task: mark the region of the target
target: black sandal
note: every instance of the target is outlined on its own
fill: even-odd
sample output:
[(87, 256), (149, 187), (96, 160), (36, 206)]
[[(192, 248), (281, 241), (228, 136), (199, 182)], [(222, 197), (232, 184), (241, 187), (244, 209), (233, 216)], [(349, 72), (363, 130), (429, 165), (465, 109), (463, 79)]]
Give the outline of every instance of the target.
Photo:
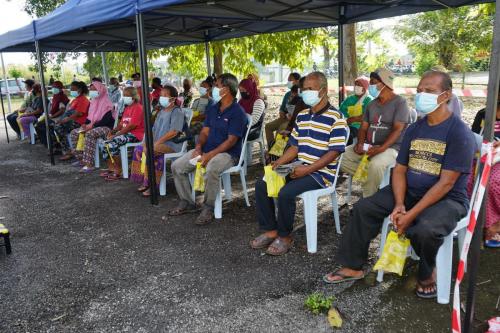
[[(435, 281), (427, 283), (423, 283), (420, 281), (417, 282), (417, 287), (415, 291), (416, 295), (417, 296), (424, 299), (429, 299), (436, 298), (437, 296), (437, 285)], [(423, 289), (429, 288), (433, 286), (432, 291), (428, 292), (427, 292)], [(417, 290), (421, 287), (422, 291)]]

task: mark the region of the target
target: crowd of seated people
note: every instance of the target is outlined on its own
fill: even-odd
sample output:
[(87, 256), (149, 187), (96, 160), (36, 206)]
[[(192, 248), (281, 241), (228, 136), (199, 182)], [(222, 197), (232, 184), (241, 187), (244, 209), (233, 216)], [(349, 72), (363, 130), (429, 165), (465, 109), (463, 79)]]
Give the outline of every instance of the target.
[[(305, 192), (330, 187), (340, 172), (353, 176), (365, 154), (369, 159), (367, 180), (362, 185), (362, 198), (354, 206), (351, 221), (346, 225), (336, 260), (343, 267), (323, 277), (326, 283), (339, 283), (364, 278), (370, 241), (377, 236), (386, 217), (390, 217), (399, 234), (406, 234), (420, 260), (416, 293), (419, 297), (431, 298), (436, 296), (435, 258), (444, 236), (448, 235), (467, 212), (469, 205), (466, 189), (475, 149), (472, 132), (453, 109), (454, 101), (451, 78), (446, 72), (434, 69), (424, 74), (418, 85), (415, 106), (420, 118), (414, 123), (406, 99), (394, 92), (394, 74), (386, 68), (379, 68), (366, 77), (359, 77), (354, 82), (354, 91), (336, 109), (330, 102), (328, 94), (328, 79), (320, 72), (313, 72), (303, 77), (292, 72), (288, 79), (288, 89), (279, 108), (279, 117), (264, 126), (269, 150), (279, 134), (289, 139), (282, 153), (270, 163), (273, 169), (294, 161), (302, 162), (288, 176), (276, 199), (269, 198), (266, 181), (258, 179), (255, 186), (257, 220), (261, 234), (250, 241), (252, 249), (265, 249), (267, 254), (278, 256), (287, 253), (293, 246), (293, 230), (297, 196)], [(107, 169), (99, 174), (107, 181), (118, 181), (127, 165), (121, 165), (120, 148), (129, 143), (139, 143), (132, 151), (131, 180), (139, 186), (137, 190), (145, 197), (151, 196), (151, 186), (159, 187), (164, 168), (164, 154), (180, 153), (183, 141), (190, 140), (191, 148), (170, 165), (179, 204), (167, 213), (171, 216), (200, 212), (194, 224), (207, 226), (214, 218), (214, 210), (221, 174), (238, 163), (247, 129), (257, 125), (266, 111), (266, 100), (255, 73), (240, 81), (233, 74), (225, 73), (214, 79), (210, 75), (198, 85), (199, 97), (193, 101), (193, 86), (189, 79), (184, 80), (182, 92), (154, 77), (149, 100), (155, 113), (152, 124), (155, 184), (151, 183), (144, 167), (146, 153), (144, 112), (140, 97), (146, 91), (140, 86), (138, 73), (133, 75), (133, 83), (122, 90), (117, 79), (111, 78), (108, 88), (96, 77), (88, 87), (82, 82), (72, 82), (70, 86), (71, 102), (64, 92), (62, 82), (54, 81), (49, 124), (64, 154), (61, 160), (75, 159), (74, 164), (84, 173), (92, 173), (98, 153), (107, 163)], [(29, 138), (30, 123), (36, 123), (43, 112), (41, 85), (26, 79), (27, 93), (21, 108), (7, 118), (19, 137), (22, 131)], [(492, 171), (487, 197), (485, 246), (500, 247), (500, 169), (496, 164)], [(193, 160), (205, 167), (203, 203), (197, 206), (190, 177), (197, 167)], [(482, 131), (485, 110), (480, 110), (471, 129), (478, 134)], [(393, 167), (391, 184), (379, 189), (384, 174)], [(500, 137), (500, 102), (494, 136)], [(184, 108), (191, 108), (194, 116), (188, 125)], [(44, 123), (38, 122), (39, 137), (46, 137)], [(117, 112), (121, 102), (124, 111)]]

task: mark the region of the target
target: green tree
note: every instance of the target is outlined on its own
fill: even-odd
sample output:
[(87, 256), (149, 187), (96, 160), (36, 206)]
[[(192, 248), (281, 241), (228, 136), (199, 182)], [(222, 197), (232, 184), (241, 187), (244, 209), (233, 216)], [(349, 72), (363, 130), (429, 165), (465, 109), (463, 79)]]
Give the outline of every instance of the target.
[(389, 61), (390, 46), (382, 37), (382, 28), (374, 29), (369, 21), (368, 23), (357, 23), (357, 57), (358, 71), (366, 73), (371, 71), (376, 68), (386, 66)]

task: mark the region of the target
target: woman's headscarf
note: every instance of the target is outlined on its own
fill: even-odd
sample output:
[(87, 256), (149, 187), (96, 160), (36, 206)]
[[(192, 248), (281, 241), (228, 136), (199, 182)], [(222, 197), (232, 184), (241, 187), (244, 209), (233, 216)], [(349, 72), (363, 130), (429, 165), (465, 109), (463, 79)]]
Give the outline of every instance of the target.
[(63, 105), (67, 105), (69, 101), (68, 97), (65, 95), (63, 90), (64, 88), (63, 84), (59, 81), (55, 81), (52, 85), (53, 88), (57, 88), (59, 89), (59, 93), (53, 95), (50, 113), (51, 114), (58, 112), (61, 106), (61, 102)]
[(92, 84), (95, 87), (99, 94), (99, 96), (91, 100), (89, 108), (88, 119), (92, 125), (93, 124), (101, 120), (108, 111), (113, 111), (113, 118), (117, 119), (116, 118), (116, 112), (110, 99), (108, 95), (107, 87), (99, 81), (93, 81)]
[(247, 114), (252, 114), (253, 110), (253, 106), (256, 100), (260, 98), (258, 94), (257, 87), (255, 83), (248, 79), (244, 79), (240, 82), (239, 86), (243, 87), (247, 92), (249, 94), (249, 98), (241, 98), (239, 101), (240, 106), (244, 109)]

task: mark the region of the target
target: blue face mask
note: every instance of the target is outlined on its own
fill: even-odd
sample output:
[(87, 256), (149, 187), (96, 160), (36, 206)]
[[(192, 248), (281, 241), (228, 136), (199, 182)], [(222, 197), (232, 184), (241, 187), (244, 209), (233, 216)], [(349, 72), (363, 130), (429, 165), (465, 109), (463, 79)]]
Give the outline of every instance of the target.
[(292, 88), (294, 84), (293, 85), (293, 81), (288, 81), (287, 84), (287, 88), (290, 89)]
[(170, 98), (168, 97), (160, 96), (159, 101), (160, 105), (165, 108), (169, 106), (171, 104), (170, 102)]
[(52, 88), (52, 93), (55, 95), (60, 93), (60, 89), (58, 88)]
[(370, 95), (374, 98), (378, 98), (378, 95), (379, 97), (381, 91), (385, 88), (385, 86), (380, 90), (378, 90), (377, 85), (378, 84), (371, 84), (373, 85), (369, 85), (368, 91)]
[(311, 90), (306, 90), (302, 92), (302, 98), (305, 104), (308, 105), (312, 107), (318, 104), (321, 100), (321, 99), (319, 96), (319, 91)]
[(421, 92), (416, 94), (415, 99), (415, 104), (417, 112), (419, 112), (426, 115), (431, 113), (437, 109), (442, 103), (438, 103), (438, 97), (445, 92), (443, 92), (440, 94), (435, 94), (429, 93)]
[(98, 91), (94, 90), (90, 90), (89, 93), (89, 95), (90, 99), (94, 99), (98, 97), (99, 95)]
[(221, 100), (223, 96), (220, 95), (220, 89), (218, 87), (214, 87), (212, 90), (212, 97), (215, 103), (217, 103)]
[(201, 97), (202, 96), (206, 95), (207, 91), (208, 90), (204, 87), (199, 87), (199, 92)]
[(74, 97), (78, 97), (79, 93), (78, 95), (78, 91), (72, 91), (74, 90), (70, 91), (70, 96), (76, 98)]

